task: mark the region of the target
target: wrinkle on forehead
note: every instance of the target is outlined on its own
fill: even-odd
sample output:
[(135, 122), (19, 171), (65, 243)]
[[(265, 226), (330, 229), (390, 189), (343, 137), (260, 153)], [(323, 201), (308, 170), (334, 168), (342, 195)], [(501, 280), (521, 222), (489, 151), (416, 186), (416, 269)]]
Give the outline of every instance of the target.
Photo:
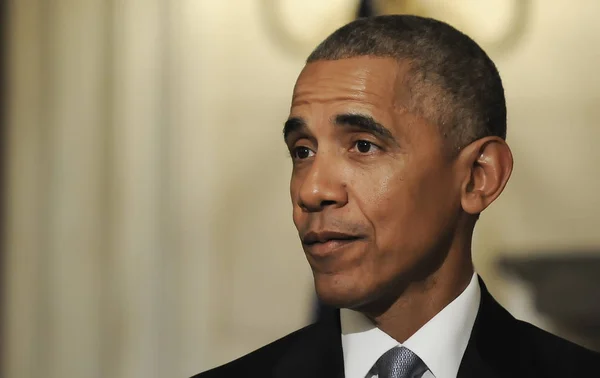
[(292, 107), (313, 103), (319, 103), (333, 101), (350, 101), (365, 102), (395, 109), (399, 111), (406, 110), (406, 93), (410, 92), (406, 88), (405, 78), (409, 66), (392, 58), (385, 58), (365, 56), (360, 57), (328, 61), (318, 61), (307, 64), (300, 75), (296, 84), (292, 100)]

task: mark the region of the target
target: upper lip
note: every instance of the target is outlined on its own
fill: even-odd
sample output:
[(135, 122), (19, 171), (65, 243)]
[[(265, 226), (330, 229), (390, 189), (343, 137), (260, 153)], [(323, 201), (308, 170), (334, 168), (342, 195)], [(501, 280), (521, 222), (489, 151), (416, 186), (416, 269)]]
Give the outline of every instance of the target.
[(306, 233), (302, 239), (303, 244), (309, 245), (317, 243), (324, 243), (331, 240), (347, 240), (358, 239), (358, 236), (345, 233), (341, 232), (331, 231), (322, 231), (318, 232), (313, 231)]

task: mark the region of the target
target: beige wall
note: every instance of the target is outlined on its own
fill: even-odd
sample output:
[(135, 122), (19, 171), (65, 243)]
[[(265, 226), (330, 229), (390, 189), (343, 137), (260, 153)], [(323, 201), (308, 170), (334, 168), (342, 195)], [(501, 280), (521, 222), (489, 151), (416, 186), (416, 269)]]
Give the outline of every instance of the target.
[[(598, 121), (600, 114), (600, 80), (596, 72), (599, 59), (596, 46), (600, 46), (600, 33), (593, 17), (600, 9), (600, 3), (593, 1), (566, 2), (562, 1), (533, 1), (533, 11), (527, 33), (519, 47), (511, 53), (496, 59), (505, 86), (509, 116), (509, 140), (515, 159), (515, 170), (507, 189), (498, 202), (485, 213), (478, 228), (478, 236), (475, 250), (478, 266), (492, 281), (496, 275), (491, 271), (493, 262), (500, 254), (521, 254), (525, 251), (546, 251), (550, 253), (567, 249), (599, 249), (600, 235), (596, 230), (600, 224), (599, 208), (600, 176), (595, 166), (600, 160), (600, 154), (595, 146), (600, 139)], [(493, 282), (501, 298), (502, 281)]]
[[(302, 54), (290, 55), (268, 37), (258, 0), (217, 1), (65, 0), (49, 3), (39, 0), (11, 2), (9, 215), (6, 339), (4, 374), (11, 377), (111, 376), (118, 377), (185, 376), (230, 360), (309, 322), (312, 296), (311, 276), (293, 228), (288, 190), (290, 167), (281, 136), (293, 84), (302, 66)], [(596, 72), (600, 31), (594, 18), (600, 11), (600, 3), (593, 0), (572, 2), (536, 0), (525, 35), (515, 49), (494, 57), (504, 80), (509, 108), (509, 138), (516, 160), (514, 175), (503, 197), (481, 218), (474, 247), (476, 264), (493, 292), (518, 315), (552, 328), (532, 307), (525, 287), (499, 275), (493, 264), (501, 254), (517, 254), (529, 249), (600, 245), (598, 154), (600, 80)], [(318, 20), (296, 2), (285, 1), (285, 16), (304, 34), (313, 30), (294, 19)], [(483, 18), (491, 9), (477, 7)], [(328, 5), (346, 7), (341, 0)]]

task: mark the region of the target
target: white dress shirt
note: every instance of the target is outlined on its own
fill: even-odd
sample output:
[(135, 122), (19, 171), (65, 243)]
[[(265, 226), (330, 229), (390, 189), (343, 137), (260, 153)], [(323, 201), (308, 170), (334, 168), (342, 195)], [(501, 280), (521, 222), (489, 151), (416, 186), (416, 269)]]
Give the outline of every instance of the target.
[(428, 368), (421, 378), (456, 378), (461, 361), (469, 340), (478, 310), (481, 296), (477, 275), (474, 274), (469, 284), (462, 293), (402, 344), (378, 328), (367, 318), (359, 312), (346, 309), (340, 309), (340, 316), (345, 374), (345, 378), (377, 378), (377, 375), (370, 372), (371, 368), (384, 353), (395, 346), (405, 346), (421, 358)]

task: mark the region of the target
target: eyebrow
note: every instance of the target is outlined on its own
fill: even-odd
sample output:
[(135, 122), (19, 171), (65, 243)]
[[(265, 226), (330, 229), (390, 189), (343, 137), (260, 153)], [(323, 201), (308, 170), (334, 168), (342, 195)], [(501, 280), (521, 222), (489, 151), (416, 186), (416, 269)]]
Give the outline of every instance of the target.
[(362, 114), (340, 114), (335, 117), (335, 124), (341, 126), (349, 126), (375, 135), (381, 138), (392, 142), (398, 146), (398, 143), (392, 134), (389, 129), (388, 129), (378, 122), (371, 116)]
[(283, 132), (284, 139), (287, 143), (288, 138), (290, 134), (296, 132), (300, 132), (307, 129), (307, 125), (306, 123), (302, 118), (298, 117), (292, 117), (287, 120), (284, 125)]
[[(348, 113), (335, 116), (334, 121), (335, 125), (340, 126), (346, 126), (370, 133), (381, 138), (392, 142), (398, 146), (398, 143), (390, 131), (372, 117), (368, 115), (360, 114), (352, 114)], [(308, 129), (307, 124), (304, 119), (297, 117), (292, 117), (287, 120), (284, 125), (283, 132), (284, 140), (287, 142), (289, 135), (296, 132), (302, 132)]]

